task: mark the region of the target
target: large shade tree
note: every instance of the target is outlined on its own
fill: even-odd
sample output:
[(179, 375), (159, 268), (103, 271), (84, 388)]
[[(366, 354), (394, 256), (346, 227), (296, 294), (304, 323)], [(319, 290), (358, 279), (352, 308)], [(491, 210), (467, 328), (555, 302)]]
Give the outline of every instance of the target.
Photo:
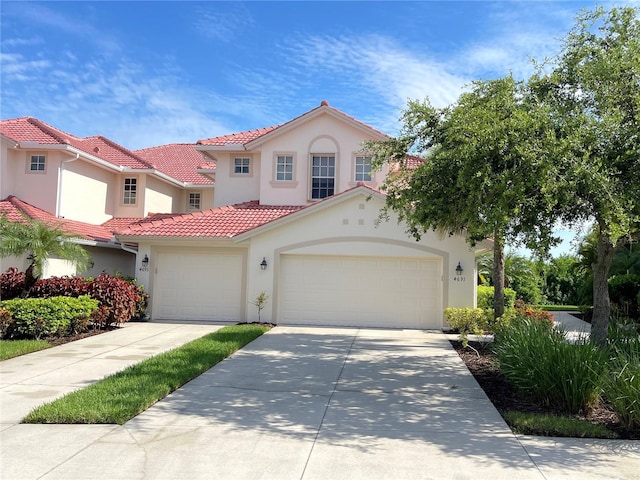
[[(591, 339), (602, 344), (606, 339), (610, 313), (610, 304), (607, 284), (608, 274), (616, 249), (632, 237), (640, 215), (640, 25), (635, 8), (600, 10), (580, 13), (574, 28), (566, 37), (561, 53), (546, 67), (546, 73), (539, 74), (529, 82), (551, 111), (555, 129), (566, 148), (556, 162), (563, 188), (570, 194), (564, 205), (563, 218), (568, 222), (593, 221), (595, 226), (596, 252), (592, 265), (593, 273), (593, 312)], [(555, 151), (546, 153), (551, 159), (559, 152)]]
[(377, 161), (400, 165), (409, 152), (423, 152), (428, 160), (414, 170), (400, 169), (389, 176), (385, 185), (387, 196), (385, 211), (393, 210), (408, 225), (410, 233), (417, 238), (430, 229), (445, 234), (464, 234), (470, 244), (489, 237), (494, 240), (493, 282), (495, 286), (494, 307), (496, 317), (504, 313), (504, 285), (505, 243), (521, 243), (535, 250), (547, 251), (553, 242), (554, 209), (562, 192), (557, 192), (550, 157), (542, 154), (557, 144), (546, 107), (529, 94), (523, 84), (509, 76), (501, 79), (474, 82), (469, 92), (462, 94), (455, 105), (442, 109), (433, 108), (428, 101), (410, 101), (401, 119), (403, 126), (399, 136), (383, 142), (366, 144)]
[(50, 225), (33, 219), (25, 218), (20, 222), (11, 222), (5, 217), (0, 217), (0, 257), (29, 255), (30, 263), (25, 272), (25, 296), (42, 273), (47, 261), (52, 257), (64, 259), (75, 265), (78, 270), (85, 270), (88, 266), (90, 257), (87, 251), (78, 244), (72, 241), (79, 236), (70, 234), (59, 225)]

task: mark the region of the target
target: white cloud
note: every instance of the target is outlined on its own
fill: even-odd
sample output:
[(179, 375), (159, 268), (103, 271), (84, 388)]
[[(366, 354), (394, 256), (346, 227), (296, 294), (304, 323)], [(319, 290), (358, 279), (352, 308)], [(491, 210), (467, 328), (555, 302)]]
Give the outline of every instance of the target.
[(253, 27), (254, 22), (250, 13), (246, 7), (240, 3), (224, 4), (215, 2), (213, 7), (209, 7), (205, 9), (197, 9), (195, 13), (196, 18), (194, 25), (197, 31), (206, 38), (227, 42), (231, 42)]

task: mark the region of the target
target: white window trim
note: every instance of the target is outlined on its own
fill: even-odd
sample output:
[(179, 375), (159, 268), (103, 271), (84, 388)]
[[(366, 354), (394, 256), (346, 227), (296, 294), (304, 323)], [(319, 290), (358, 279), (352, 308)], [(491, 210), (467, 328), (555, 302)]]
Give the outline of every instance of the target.
[[(27, 153), (26, 172), (28, 174), (47, 174), (48, 165), (49, 161), (48, 160), (48, 156), (46, 152), (40, 152), (35, 151)], [(33, 156), (40, 156), (44, 157), (44, 170), (31, 170), (31, 160)]]
[[(231, 155), (230, 166), (230, 177), (237, 177), (248, 178), (253, 177), (253, 157), (250, 155), (244, 155), (241, 154), (237, 155)], [(235, 173), (235, 159), (248, 159), (249, 161), (248, 167), (250, 171), (247, 173)]]
[[(129, 175), (122, 177), (121, 188), (121, 195), (120, 199), (122, 207), (137, 207), (139, 203), (140, 197), (140, 184), (139, 177), (135, 175)], [(127, 179), (135, 179), (136, 188), (135, 191), (136, 195), (135, 196), (135, 203), (125, 203), (125, 184)]]
[[(314, 202), (320, 201), (335, 195), (339, 192), (338, 186), (339, 170), (339, 157), (337, 152), (314, 152), (309, 154), (308, 163), (309, 167), (308, 178), (308, 200)], [(334, 181), (333, 194), (323, 198), (313, 198), (313, 156), (325, 156), (334, 158)]]
[[(200, 191), (188, 191), (187, 194), (187, 210), (190, 211), (201, 211), (202, 209), (202, 192)], [(192, 194), (196, 194), (199, 195), (199, 207), (195, 208), (191, 206), (191, 204), (190, 199)]]
[[(274, 188), (294, 188), (298, 185), (297, 176), (297, 157), (296, 152), (274, 152), (273, 157), (273, 170), (272, 179), (270, 183)], [(277, 176), (278, 158), (283, 156), (287, 156), (292, 157), (292, 180), (278, 180)]]
[(375, 178), (375, 170), (371, 169), (371, 180), (367, 181), (363, 180), (355, 180), (356, 172), (356, 157), (372, 157), (371, 155), (367, 155), (360, 152), (354, 152), (351, 157), (351, 176), (348, 185), (351, 187), (355, 187), (359, 183), (363, 182), (367, 185), (375, 188), (379, 185)]

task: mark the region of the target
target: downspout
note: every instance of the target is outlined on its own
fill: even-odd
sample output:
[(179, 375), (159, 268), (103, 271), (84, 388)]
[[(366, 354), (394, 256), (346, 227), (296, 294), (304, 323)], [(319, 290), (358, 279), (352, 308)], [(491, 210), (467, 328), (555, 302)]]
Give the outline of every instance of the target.
[(64, 171), (64, 167), (65, 163), (69, 163), (79, 159), (80, 155), (79, 153), (76, 153), (74, 158), (69, 159), (61, 161), (58, 169), (57, 188), (56, 209), (55, 215), (59, 218), (63, 218), (61, 214), (62, 190), (62, 176)]
[(126, 245), (121, 243), (120, 245), (122, 250), (123, 250), (129, 253), (135, 254), (137, 258), (138, 251), (126, 246)]

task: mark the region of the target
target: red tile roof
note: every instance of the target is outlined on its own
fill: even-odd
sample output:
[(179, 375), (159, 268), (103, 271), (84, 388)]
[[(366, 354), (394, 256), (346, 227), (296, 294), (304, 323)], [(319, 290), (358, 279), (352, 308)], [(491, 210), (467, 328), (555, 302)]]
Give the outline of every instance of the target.
[(40, 221), (48, 225), (52, 225), (58, 226), (70, 235), (76, 235), (80, 238), (87, 238), (95, 241), (104, 242), (110, 242), (113, 238), (112, 231), (100, 225), (94, 225), (86, 223), (57, 217), (48, 212), (27, 203), (14, 196), (10, 196), (5, 199), (0, 201), (0, 216), (5, 216), (10, 222), (25, 222), (25, 216), (31, 219)]
[(196, 144), (217, 146), (234, 145), (243, 145), (252, 141), (278, 128), (279, 126), (273, 126), (231, 134), (199, 140)]
[(23, 142), (33, 142), (48, 145), (68, 145), (113, 164), (119, 166), (146, 169), (153, 168), (150, 164), (124, 147), (102, 136), (96, 136), (80, 138), (58, 129), (32, 117), (21, 117), (19, 118), (0, 121), (0, 133), (18, 143)]
[(202, 154), (195, 149), (195, 145), (191, 144), (170, 144), (160, 146), (137, 150), (134, 153), (154, 166), (158, 170), (182, 182), (200, 185), (210, 185), (214, 183), (211, 179), (197, 173), (196, 170), (204, 161)]
[(230, 238), (257, 227), (305, 208), (305, 206), (278, 206), (260, 205), (258, 201), (247, 202), (194, 213), (169, 215), (165, 214), (149, 216), (137, 222), (122, 230), (116, 231), (116, 235), (135, 236), (201, 237), (223, 237)]

